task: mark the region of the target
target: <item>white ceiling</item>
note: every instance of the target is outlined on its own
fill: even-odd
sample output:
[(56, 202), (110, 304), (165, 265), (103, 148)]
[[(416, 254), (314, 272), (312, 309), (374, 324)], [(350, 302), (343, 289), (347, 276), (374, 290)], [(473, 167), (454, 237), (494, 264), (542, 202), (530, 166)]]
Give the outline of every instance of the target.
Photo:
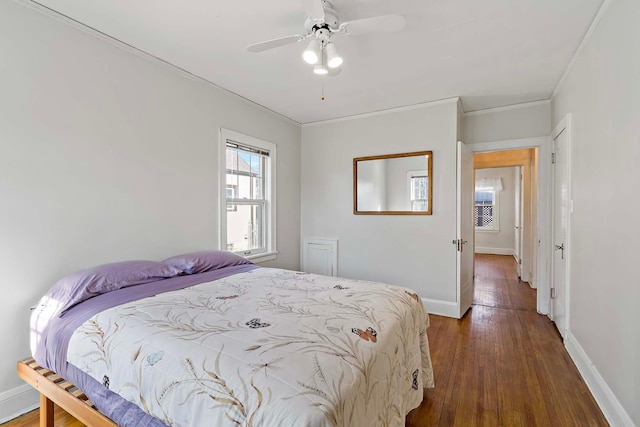
[[(38, 3), (279, 113), (300, 123), (307, 123), (460, 96), (466, 112), (549, 98), (587, 30), (603, 0), (333, 0), (334, 7), (343, 21), (399, 12), (407, 17), (407, 28), (400, 33), (334, 37), (334, 41), (344, 59), (342, 72), (336, 77), (317, 77), (300, 56), (307, 44), (302, 42), (259, 53), (247, 53), (246, 46), (251, 43), (304, 32), (304, 11), (300, 0), (244, 1), (196, 0), (37, 0)], [(321, 101), (323, 86), (326, 99)]]

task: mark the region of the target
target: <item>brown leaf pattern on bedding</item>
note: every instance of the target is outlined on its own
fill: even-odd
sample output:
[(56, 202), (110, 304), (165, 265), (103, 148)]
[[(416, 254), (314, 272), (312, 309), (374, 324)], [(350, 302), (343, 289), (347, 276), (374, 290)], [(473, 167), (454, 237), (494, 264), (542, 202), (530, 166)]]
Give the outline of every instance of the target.
[(96, 315), (74, 333), (69, 347), (68, 361), (101, 381), (106, 374), (111, 389), (171, 426), (211, 425), (222, 426), (264, 426), (287, 425), (337, 426), (403, 426), (406, 413), (422, 401), (422, 388), (433, 386), (433, 379), (426, 332), (428, 319), (421, 302), (411, 291), (400, 287), (276, 269), (261, 268), (207, 283), (122, 305)]
[(111, 367), (111, 361), (110, 356), (112, 344), (112, 339), (119, 329), (119, 325), (117, 321), (112, 324), (107, 324), (104, 328), (97, 322), (93, 320), (89, 320), (77, 331), (85, 335), (93, 345), (94, 348), (80, 355), (81, 357), (89, 359), (92, 363), (91, 366), (99, 366), (104, 364), (108, 373)]

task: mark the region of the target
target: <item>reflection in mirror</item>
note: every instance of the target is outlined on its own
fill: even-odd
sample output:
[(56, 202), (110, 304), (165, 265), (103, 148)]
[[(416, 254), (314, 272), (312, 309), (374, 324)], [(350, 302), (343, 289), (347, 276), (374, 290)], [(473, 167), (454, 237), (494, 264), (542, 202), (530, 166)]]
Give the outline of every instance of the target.
[(354, 180), (354, 214), (390, 214), (413, 215), (430, 215), (432, 211), (432, 151), (427, 151), (355, 158), (353, 162)]

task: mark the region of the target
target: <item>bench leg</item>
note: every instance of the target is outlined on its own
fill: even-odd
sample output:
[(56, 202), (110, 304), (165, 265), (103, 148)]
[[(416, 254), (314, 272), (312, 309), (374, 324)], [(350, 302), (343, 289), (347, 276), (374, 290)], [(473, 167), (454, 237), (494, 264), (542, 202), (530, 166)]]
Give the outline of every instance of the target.
[(40, 396), (40, 427), (54, 427), (54, 405), (52, 401), (48, 397), (41, 393)]

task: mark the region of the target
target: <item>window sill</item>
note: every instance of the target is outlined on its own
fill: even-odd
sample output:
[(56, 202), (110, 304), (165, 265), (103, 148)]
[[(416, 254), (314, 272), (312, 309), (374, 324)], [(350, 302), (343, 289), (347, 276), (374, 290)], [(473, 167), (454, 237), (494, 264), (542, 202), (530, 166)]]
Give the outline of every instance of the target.
[(477, 232), (484, 233), (493, 233), (495, 234), (500, 233), (500, 229), (491, 229), (475, 228), (476, 233)]
[(259, 263), (277, 259), (277, 254), (278, 254), (277, 250), (272, 252), (262, 253), (254, 255), (247, 256), (246, 258), (251, 261), (255, 263)]

